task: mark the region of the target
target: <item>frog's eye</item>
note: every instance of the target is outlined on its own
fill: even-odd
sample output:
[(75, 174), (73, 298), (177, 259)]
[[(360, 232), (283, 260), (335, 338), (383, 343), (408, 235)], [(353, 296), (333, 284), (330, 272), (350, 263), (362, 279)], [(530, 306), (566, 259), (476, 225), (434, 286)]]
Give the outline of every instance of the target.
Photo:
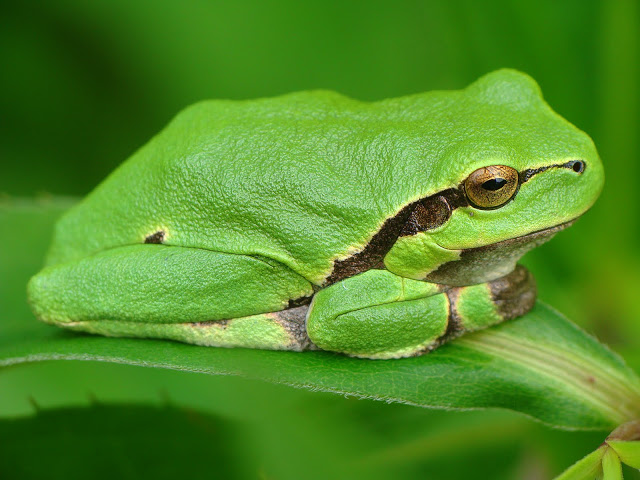
[(464, 181), (464, 189), (469, 202), (474, 206), (481, 209), (491, 209), (500, 207), (509, 201), (515, 194), (518, 188), (518, 171), (511, 167), (502, 165), (495, 165), (478, 169), (471, 173), (468, 178)]

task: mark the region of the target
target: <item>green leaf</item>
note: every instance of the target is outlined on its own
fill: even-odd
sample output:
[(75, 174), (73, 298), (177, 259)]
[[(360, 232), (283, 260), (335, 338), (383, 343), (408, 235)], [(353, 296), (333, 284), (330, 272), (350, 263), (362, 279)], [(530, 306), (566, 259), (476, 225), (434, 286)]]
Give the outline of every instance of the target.
[(298, 387), (428, 407), (450, 409), (508, 408), (536, 418), (545, 423), (566, 429), (611, 429), (621, 423), (640, 417), (640, 380), (620, 358), (549, 307), (539, 304), (527, 315), (494, 328), (466, 336), (427, 355), (409, 359), (377, 361), (357, 359), (325, 352), (300, 353), (199, 347), (167, 341), (110, 338), (76, 334), (39, 323), (30, 313), (24, 298), (24, 288), (29, 276), (37, 270), (47, 246), (52, 224), (69, 203), (52, 201), (44, 203), (14, 202), (0, 206), (0, 263), (4, 278), (12, 278), (0, 286), (0, 303), (7, 306), (0, 321), (0, 367), (54, 359), (105, 361), (212, 374), (230, 374)]
[(95, 405), (89, 408), (45, 410), (33, 417), (0, 421), (0, 438), (7, 439), (0, 450), (0, 469), (4, 478), (25, 479), (109, 479), (222, 478), (227, 479), (258, 478), (258, 460), (250, 455), (240, 436), (241, 432), (230, 422), (192, 410), (185, 410), (167, 406), (161, 408), (135, 405), (117, 406)]
[(640, 469), (640, 420), (634, 420), (619, 426), (607, 437), (606, 442), (616, 453), (622, 462), (636, 469)]
[(622, 462), (636, 469), (640, 469), (640, 441), (631, 441), (611, 440), (606, 441), (617, 454)]
[(554, 479), (557, 480), (592, 480), (601, 477), (603, 472), (602, 467), (602, 459), (606, 452), (607, 448), (602, 446), (574, 464), (559, 476)]
[(620, 460), (618, 456), (615, 451), (611, 448), (606, 448), (605, 454), (604, 454), (602, 459), (603, 479), (606, 480), (622, 480), (622, 468)]

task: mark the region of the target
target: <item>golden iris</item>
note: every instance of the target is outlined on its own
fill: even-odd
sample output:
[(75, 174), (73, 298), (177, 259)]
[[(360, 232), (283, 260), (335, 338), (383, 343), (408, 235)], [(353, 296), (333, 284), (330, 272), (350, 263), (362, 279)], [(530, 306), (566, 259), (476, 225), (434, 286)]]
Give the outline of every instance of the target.
[(468, 178), (464, 181), (464, 189), (468, 200), (474, 206), (483, 209), (488, 209), (497, 208), (508, 202), (515, 194), (518, 188), (518, 171), (511, 167), (502, 165), (495, 165), (480, 168), (471, 173)]

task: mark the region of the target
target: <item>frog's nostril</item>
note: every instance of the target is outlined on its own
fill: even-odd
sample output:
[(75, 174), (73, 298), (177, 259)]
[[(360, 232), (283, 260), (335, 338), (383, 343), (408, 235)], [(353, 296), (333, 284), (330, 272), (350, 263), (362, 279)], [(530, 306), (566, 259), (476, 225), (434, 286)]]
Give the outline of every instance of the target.
[(579, 173), (583, 173), (583, 170), (584, 172), (586, 166), (585, 162), (579, 160), (571, 162), (571, 167), (574, 172)]

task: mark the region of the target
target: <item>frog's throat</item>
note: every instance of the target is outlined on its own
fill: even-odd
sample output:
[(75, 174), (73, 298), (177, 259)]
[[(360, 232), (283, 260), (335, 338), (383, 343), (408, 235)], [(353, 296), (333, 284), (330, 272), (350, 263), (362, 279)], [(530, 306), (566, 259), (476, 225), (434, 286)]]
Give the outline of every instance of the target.
[(459, 250), (460, 254), (459, 259), (442, 264), (435, 270), (425, 275), (424, 280), (431, 282), (454, 286), (470, 285), (492, 281), (511, 272), (515, 269), (516, 263), (525, 253), (549, 240), (558, 232), (572, 225), (578, 219), (576, 218), (567, 222), (520, 236), (483, 246)]

